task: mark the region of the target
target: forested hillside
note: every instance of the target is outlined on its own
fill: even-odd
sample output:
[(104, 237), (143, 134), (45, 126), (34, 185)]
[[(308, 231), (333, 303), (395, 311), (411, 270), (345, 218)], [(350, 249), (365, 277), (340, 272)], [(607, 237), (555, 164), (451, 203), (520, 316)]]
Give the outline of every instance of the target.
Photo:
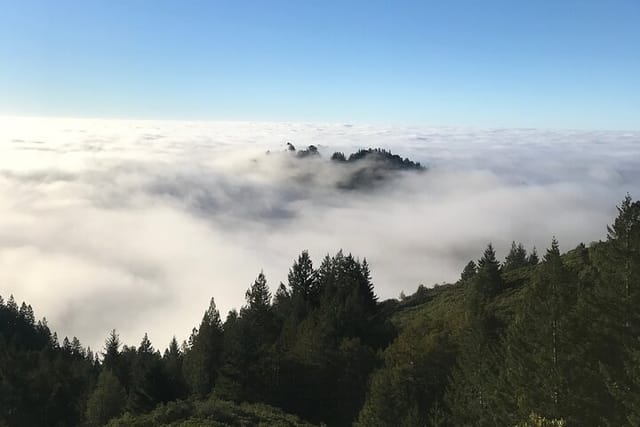
[(33, 309), (25, 303), (18, 305), (12, 296), (0, 301), (0, 426), (136, 426), (299, 425), (322, 424), (335, 426), (640, 426), (640, 203), (627, 196), (618, 208), (619, 213), (607, 230), (607, 239), (560, 254), (555, 237), (540, 255), (515, 242), (505, 260), (499, 261), (490, 243), (477, 261), (470, 261), (456, 283), (429, 288), (420, 286), (414, 294), (395, 300), (377, 301), (368, 262), (341, 251), (314, 266), (306, 250), (294, 261), (286, 281), (272, 293), (262, 272), (246, 292), (246, 305), (228, 313), (223, 321), (212, 297), (199, 325), (181, 345), (175, 338), (163, 352), (155, 348), (145, 334), (138, 346), (122, 345), (116, 330), (109, 332), (103, 349), (85, 349), (76, 338), (59, 340), (44, 320), (36, 321)]

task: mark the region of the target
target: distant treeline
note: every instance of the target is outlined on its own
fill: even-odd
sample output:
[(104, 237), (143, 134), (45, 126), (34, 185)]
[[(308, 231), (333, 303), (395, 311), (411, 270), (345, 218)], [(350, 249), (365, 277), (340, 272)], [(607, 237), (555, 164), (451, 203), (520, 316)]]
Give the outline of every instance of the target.
[(378, 302), (367, 263), (341, 251), (314, 266), (306, 250), (296, 259), (289, 271), (287, 284), (280, 284), (273, 296), (261, 272), (247, 291), (245, 305), (222, 320), (212, 298), (200, 324), (182, 344), (174, 338), (163, 353), (155, 349), (145, 334), (138, 346), (122, 345), (116, 331), (111, 331), (99, 353), (84, 348), (76, 338), (59, 340), (44, 320), (36, 321), (32, 308), (11, 298), (0, 300), (0, 425), (13, 426), (132, 426), (307, 425), (311, 424), (381, 426), (640, 426), (640, 203), (627, 196), (618, 208), (618, 215), (607, 231), (607, 241), (595, 242), (561, 254), (555, 238), (542, 256), (514, 242), (505, 260), (500, 263), (490, 243), (478, 261), (469, 261), (457, 283), (429, 288), (422, 286), (412, 295)]
[[(343, 152), (334, 152), (330, 158), (331, 161), (343, 163), (354, 163), (366, 160), (373, 162), (377, 162), (382, 164), (389, 169), (424, 170), (425, 168), (419, 163), (392, 153), (391, 151), (380, 148), (369, 148), (365, 149), (359, 149), (357, 152), (350, 154), (348, 159)], [(295, 154), (299, 158), (303, 158), (311, 156), (320, 156), (318, 149), (315, 145), (310, 145), (305, 149), (296, 151), (296, 147), (288, 141), (287, 146), (287, 150)]]
[[(385, 181), (403, 171), (416, 172), (421, 172), (427, 169), (419, 163), (392, 153), (391, 151), (380, 148), (368, 148), (359, 150), (346, 157), (343, 152), (334, 152), (330, 158), (330, 164), (344, 166), (342, 180), (337, 183), (337, 188), (349, 190), (370, 188)], [(295, 146), (289, 142), (287, 146), (287, 151), (293, 154), (298, 159), (313, 159), (321, 157), (317, 147), (310, 144), (306, 149), (296, 150)]]

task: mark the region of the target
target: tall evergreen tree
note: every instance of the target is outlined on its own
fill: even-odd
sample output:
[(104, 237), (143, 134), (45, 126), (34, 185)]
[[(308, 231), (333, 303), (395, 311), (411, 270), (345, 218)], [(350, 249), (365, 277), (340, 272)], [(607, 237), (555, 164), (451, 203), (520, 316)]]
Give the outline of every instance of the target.
[(309, 256), (308, 251), (304, 250), (294, 263), (288, 274), (288, 284), (292, 297), (301, 296), (303, 300), (310, 300), (317, 297), (317, 290), (315, 278), (315, 272), (311, 258)]
[(505, 259), (503, 266), (503, 271), (510, 271), (518, 269), (529, 265), (527, 257), (527, 253), (521, 242), (517, 244), (513, 241), (509, 252)]
[(451, 374), (451, 379), (446, 391), (445, 402), (449, 410), (452, 425), (485, 427), (501, 425), (499, 414), (496, 410), (500, 369), (501, 365), (495, 344), (491, 338), (491, 332), (486, 315), (482, 313), (473, 314), (468, 328), (462, 338), (455, 367)]
[(467, 263), (462, 272), (460, 280), (464, 282), (466, 282), (472, 278), (474, 277), (477, 272), (477, 267), (476, 263), (472, 260)]
[(162, 359), (164, 371), (164, 374), (167, 380), (168, 400), (172, 400), (183, 399), (187, 394), (187, 386), (184, 378), (183, 367), (184, 356), (182, 352), (175, 337), (175, 335), (170, 342), (169, 346), (165, 351)]
[(612, 399), (608, 404), (610, 410), (605, 413), (605, 420), (612, 425), (626, 423), (633, 425), (640, 421), (640, 378), (637, 374), (637, 362), (640, 358), (640, 312), (636, 309), (640, 303), (640, 202), (634, 202), (628, 194), (618, 208), (618, 215), (612, 225), (608, 226), (607, 241), (594, 249), (598, 274), (592, 297), (585, 318), (594, 320), (589, 323), (594, 339), (589, 342), (592, 354), (596, 355), (600, 370), (600, 374)]
[(578, 288), (576, 275), (565, 266), (561, 257), (557, 240), (554, 238), (541, 266), (537, 270), (530, 285), (525, 291), (525, 296), (515, 321), (508, 330), (504, 346), (505, 360), (502, 415), (512, 424), (526, 420), (532, 412), (550, 419), (562, 419), (578, 425), (585, 425), (585, 403), (578, 400), (579, 379), (583, 376), (575, 362), (582, 353), (577, 333), (580, 329), (580, 322), (575, 313)]
[(220, 364), (223, 347), (223, 332), (221, 319), (213, 298), (211, 298), (209, 306), (203, 316), (199, 329), (192, 336), (192, 345), (186, 353), (184, 357), (183, 370), (186, 381), (193, 393), (199, 396), (203, 396), (210, 392), (215, 383), (217, 377), (219, 373)]
[(167, 383), (162, 366), (160, 355), (153, 347), (146, 332), (131, 363), (131, 377), (129, 389), (128, 403), (127, 407), (135, 413), (147, 412), (152, 409), (159, 403), (168, 400)]
[(478, 264), (477, 272), (474, 276), (468, 291), (467, 292), (467, 300), (469, 305), (472, 310), (481, 310), (487, 301), (495, 297), (503, 288), (503, 281), (500, 272), (500, 263), (497, 261), (495, 251), (491, 243), (489, 243), (486, 248), (482, 257), (478, 260)]
[(115, 329), (110, 332), (109, 336), (105, 339), (105, 345), (103, 355), (103, 363), (104, 367), (113, 371), (117, 371), (119, 368), (120, 344), (121, 346), (119, 337)]
[(103, 426), (111, 419), (121, 414), (125, 406), (126, 400), (126, 394), (124, 389), (115, 375), (108, 369), (103, 369), (98, 378), (98, 382), (87, 403), (86, 416), (87, 422), (92, 426)]
[(533, 248), (527, 259), (529, 265), (534, 266), (538, 264), (539, 263), (539, 259), (536, 248), (534, 246)]
[(271, 296), (264, 273), (260, 271), (260, 273), (254, 282), (245, 294), (245, 298), (247, 304), (244, 308), (245, 312), (250, 312), (261, 313), (269, 310), (271, 303)]

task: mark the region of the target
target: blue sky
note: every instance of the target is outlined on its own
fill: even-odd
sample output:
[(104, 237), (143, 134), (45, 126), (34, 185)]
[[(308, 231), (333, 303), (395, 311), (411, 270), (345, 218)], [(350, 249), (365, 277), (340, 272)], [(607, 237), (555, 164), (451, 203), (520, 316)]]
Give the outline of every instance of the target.
[(477, 126), (624, 129), (640, 129), (640, 1), (590, 0), (432, 1), (221, 1), (105, 0), (63, 1), (0, 0), (0, 114), (87, 117), (358, 122)]

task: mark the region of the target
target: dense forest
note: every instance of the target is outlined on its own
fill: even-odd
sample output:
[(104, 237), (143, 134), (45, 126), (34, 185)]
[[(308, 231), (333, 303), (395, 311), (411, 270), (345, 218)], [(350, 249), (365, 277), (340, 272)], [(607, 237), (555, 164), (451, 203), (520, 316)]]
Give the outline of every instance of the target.
[(375, 295), (368, 262), (340, 251), (314, 267), (308, 253), (303, 251), (290, 268), (287, 284), (280, 284), (273, 294), (261, 272), (246, 292), (246, 304), (222, 319), (212, 298), (199, 324), (182, 344), (174, 338), (163, 352), (155, 348), (145, 334), (138, 346), (122, 345), (116, 330), (109, 332), (103, 349), (85, 349), (77, 338), (60, 340), (26, 303), (18, 304), (12, 296), (0, 300), (0, 426), (126, 426), (311, 425), (348, 426), (640, 426), (640, 203), (627, 196), (618, 207), (618, 215), (607, 229), (606, 240), (578, 246), (562, 255), (554, 237), (542, 255), (515, 242), (502, 263), (490, 243), (477, 261), (469, 261), (456, 283), (428, 288), (420, 286), (414, 294), (380, 302)]

